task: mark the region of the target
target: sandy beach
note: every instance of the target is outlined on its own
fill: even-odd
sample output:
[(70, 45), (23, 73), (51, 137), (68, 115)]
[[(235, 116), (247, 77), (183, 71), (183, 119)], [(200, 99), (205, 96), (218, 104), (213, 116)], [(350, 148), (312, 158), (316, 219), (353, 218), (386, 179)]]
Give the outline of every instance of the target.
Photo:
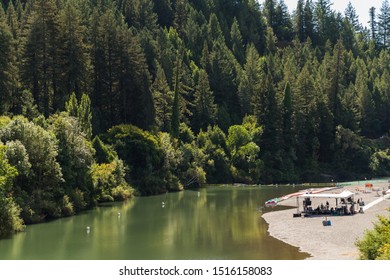
[[(363, 184), (345, 187), (340, 189), (329, 191), (329, 193), (338, 193), (344, 190), (348, 190), (355, 193), (355, 200), (362, 198), (366, 206), (375, 201), (379, 202), (363, 212), (348, 216), (329, 216), (327, 220), (331, 220), (331, 226), (323, 226), (322, 222), (325, 218), (320, 216), (306, 217), (297, 217), (293, 218), (293, 214), (297, 212), (296, 205), (297, 203), (296, 198), (291, 198), (279, 204), (296, 207), (293, 209), (283, 210), (279, 211), (273, 210), (262, 215), (269, 225), (269, 230), (270, 235), (291, 245), (298, 247), (303, 252), (307, 252), (312, 256), (308, 259), (327, 260), (355, 260), (359, 258), (359, 252), (355, 245), (356, 240), (361, 239), (364, 235), (365, 231), (373, 228), (373, 223), (378, 220), (378, 215), (388, 216), (390, 214), (387, 210), (390, 206), (390, 200), (382, 198), (382, 190), (388, 190), (388, 183), (376, 183), (371, 190), (365, 188)], [(335, 206), (335, 199), (314, 198), (312, 201), (314, 208), (322, 203), (325, 204), (328, 200), (331, 208)], [(299, 210), (303, 210), (302, 203), (304, 199), (300, 199), (300, 205)]]

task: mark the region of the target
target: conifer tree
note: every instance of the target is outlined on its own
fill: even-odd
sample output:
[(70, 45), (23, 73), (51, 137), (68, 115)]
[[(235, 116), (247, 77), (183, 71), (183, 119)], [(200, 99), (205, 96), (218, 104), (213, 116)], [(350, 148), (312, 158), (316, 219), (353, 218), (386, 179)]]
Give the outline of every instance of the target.
[(188, 0), (176, 0), (175, 3), (175, 7), (174, 26), (175, 28), (181, 37), (183, 37), (188, 18), (188, 14), (187, 10)]
[(351, 3), (352, 2), (349, 2), (344, 12), (345, 17), (352, 26), (353, 27), (355, 31), (360, 31), (362, 28), (361, 24), (359, 22), (359, 17), (356, 12), (356, 10)]
[(87, 47), (84, 42), (85, 42), (84, 35), (85, 31), (81, 22), (81, 15), (72, 2), (67, 2), (59, 15), (59, 24), (60, 28), (59, 41), (59, 58), (57, 62), (60, 74), (59, 89), (58, 94), (54, 97), (55, 107), (60, 109), (64, 107), (64, 103), (73, 91), (79, 99), (82, 93), (87, 91), (88, 78), (87, 71), (88, 66)]
[(390, 7), (389, 2), (386, 0), (382, 2), (382, 5), (380, 9), (380, 13), (378, 16), (378, 42), (380, 47), (386, 49), (389, 47), (390, 35)]
[(300, 41), (300, 42), (304, 42), (306, 40), (305, 27), (304, 8), (304, 4), (303, 0), (298, 0), (297, 3), (297, 4), (294, 17), (294, 30), (296, 35)]
[(276, 7), (275, 13), (275, 17), (276, 23), (275, 21), (273, 29), (279, 41), (289, 41), (292, 39), (293, 31), (293, 24), (292, 24), (290, 15), (287, 7), (283, 0), (279, 0), (279, 1)]
[(200, 68), (197, 84), (195, 88), (194, 99), (194, 105), (195, 109), (193, 117), (194, 130), (198, 131), (201, 129), (206, 130), (209, 125), (214, 125), (216, 120), (217, 112), (217, 108), (214, 102), (214, 97), (209, 85), (208, 76), (206, 71)]
[(87, 139), (90, 140), (92, 137), (92, 118), (91, 103), (90, 99), (88, 95), (84, 93), (81, 97), (80, 103), (78, 109), (78, 116), (79, 124)]
[(11, 63), (10, 59), (11, 55), (11, 49), (12, 35), (8, 26), (4, 21), (0, 20), (0, 53), (2, 54), (0, 57), (0, 114), (7, 112), (11, 102), (11, 78), (10, 74)]
[(172, 6), (172, 1), (170, 0), (155, 0), (154, 3), (155, 10), (158, 16), (158, 21), (159, 25), (165, 27), (169, 27), (173, 24), (174, 12)]
[(375, 14), (376, 9), (375, 7), (371, 7), (369, 11), (370, 21), (369, 20), (370, 25), (371, 37), (372, 40), (376, 45), (377, 41), (377, 29), (376, 12)]
[(179, 134), (180, 118), (180, 104), (179, 106), (180, 98), (180, 86), (182, 58), (180, 52), (177, 53), (177, 54), (175, 70), (174, 85), (174, 96), (172, 108), (171, 129), (171, 135), (176, 138), (178, 138)]
[(253, 97), (260, 88), (261, 86), (260, 82), (261, 74), (259, 66), (259, 61), (260, 57), (254, 45), (252, 44), (248, 46), (246, 56), (246, 62), (240, 79), (240, 83), (238, 89), (238, 93), (240, 104), (241, 109), (241, 113), (243, 116), (248, 115), (253, 113), (253, 108), (251, 108), (251, 101)]
[(58, 25), (57, 9), (54, 0), (38, 0), (34, 2), (33, 9), (28, 21), (29, 28), (26, 35), (27, 39), (24, 50), (23, 75), (23, 80), (28, 89), (33, 93), (33, 96), (38, 105), (39, 110), (47, 116), (53, 111), (53, 98), (58, 94), (59, 78), (59, 74), (57, 66), (59, 44), (58, 46), (59, 23)]
[(306, 0), (306, 2), (304, 8), (304, 24), (305, 38), (306, 40), (308, 36), (313, 41), (315, 40), (314, 33), (314, 22), (313, 5), (311, 0)]
[(231, 35), (231, 45), (232, 51), (237, 60), (240, 64), (244, 64), (244, 50), (243, 39), (240, 31), (238, 22), (236, 18), (234, 18), (231, 28), (230, 37)]
[(156, 123), (160, 130), (166, 132), (170, 132), (171, 128), (172, 109), (173, 101), (173, 94), (170, 89), (166, 79), (165, 73), (162, 67), (158, 64), (157, 71), (155, 80), (152, 86), (152, 91), (156, 116)]

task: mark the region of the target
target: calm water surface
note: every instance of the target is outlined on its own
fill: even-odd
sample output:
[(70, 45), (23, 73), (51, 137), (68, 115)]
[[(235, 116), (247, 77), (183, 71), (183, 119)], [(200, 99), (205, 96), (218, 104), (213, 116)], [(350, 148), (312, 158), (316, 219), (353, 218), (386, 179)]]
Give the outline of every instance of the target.
[[(196, 191), (187, 191), (152, 197), (139, 197), (123, 203), (112, 203), (73, 217), (56, 220), (48, 223), (28, 226), (25, 232), (14, 235), (13, 238), (0, 240), (0, 259), (39, 259), (43, 260), (60, 259), (80, 260), (85, 259), (119, 260), (124, 259), (198, 259), (303, 259), (309, 256), (297, 249), (269, 236), (267, 232), (268, 227), (258, 210), (268, 199), (299, 190), (291, 187), (250, 187), (214, 186)], [(90, 233), (86, 230), (90, 226)]]

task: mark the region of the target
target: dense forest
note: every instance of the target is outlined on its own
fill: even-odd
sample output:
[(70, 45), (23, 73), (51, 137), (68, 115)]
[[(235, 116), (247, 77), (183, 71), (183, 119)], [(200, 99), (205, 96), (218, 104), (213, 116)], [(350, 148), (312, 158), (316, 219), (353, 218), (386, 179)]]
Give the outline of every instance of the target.
[(369, 10), (370, 22), (368, 27), (362, 26), (354, 8), (350, 3), (343, 14), (333, 10), (329, 0), (298, 0), (296, 8), (291, 15), (283, 1), (230, 0), (2, 0), (0, 13), (0, 237), (23, 228), (23, 224), (74, 214), (99, 202), (126, 199), (134, 194), (149, 195), (202, 186), (207, 183), (288, 183), (310, 181), (327, 181), (390, 175), (390, 4), (385, 0), (378, 11), (373, 7)]

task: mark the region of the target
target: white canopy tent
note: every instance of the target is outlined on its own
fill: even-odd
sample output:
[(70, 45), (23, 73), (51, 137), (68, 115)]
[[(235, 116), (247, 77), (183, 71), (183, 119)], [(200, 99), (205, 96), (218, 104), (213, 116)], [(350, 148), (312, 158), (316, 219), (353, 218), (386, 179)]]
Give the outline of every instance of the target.
[(307, 193), (297, 197), (297, 209), (299, 213), (299, 198), (309, 199), (314, 198), (319, 198), (323, 199), (332, 198), (336, 199), (336, 208), (338, 205), (338, 200), (344, 200), (347, 204), (348, 200), (350, 202), (354, 202), (354, 193), (348, 190), (346, 190), (340, 193), (317, 193), (313, 194), (311, 193)]
[(347, 190), (338, 194), (332, 193), (327, 193), (311, 194), (309, 193), (301, 195), (300, 197), (307, 198), (329, 198), (342, 199), (342, 198), (346, 199), (354, 196), (354, 193), (351, 192)]

